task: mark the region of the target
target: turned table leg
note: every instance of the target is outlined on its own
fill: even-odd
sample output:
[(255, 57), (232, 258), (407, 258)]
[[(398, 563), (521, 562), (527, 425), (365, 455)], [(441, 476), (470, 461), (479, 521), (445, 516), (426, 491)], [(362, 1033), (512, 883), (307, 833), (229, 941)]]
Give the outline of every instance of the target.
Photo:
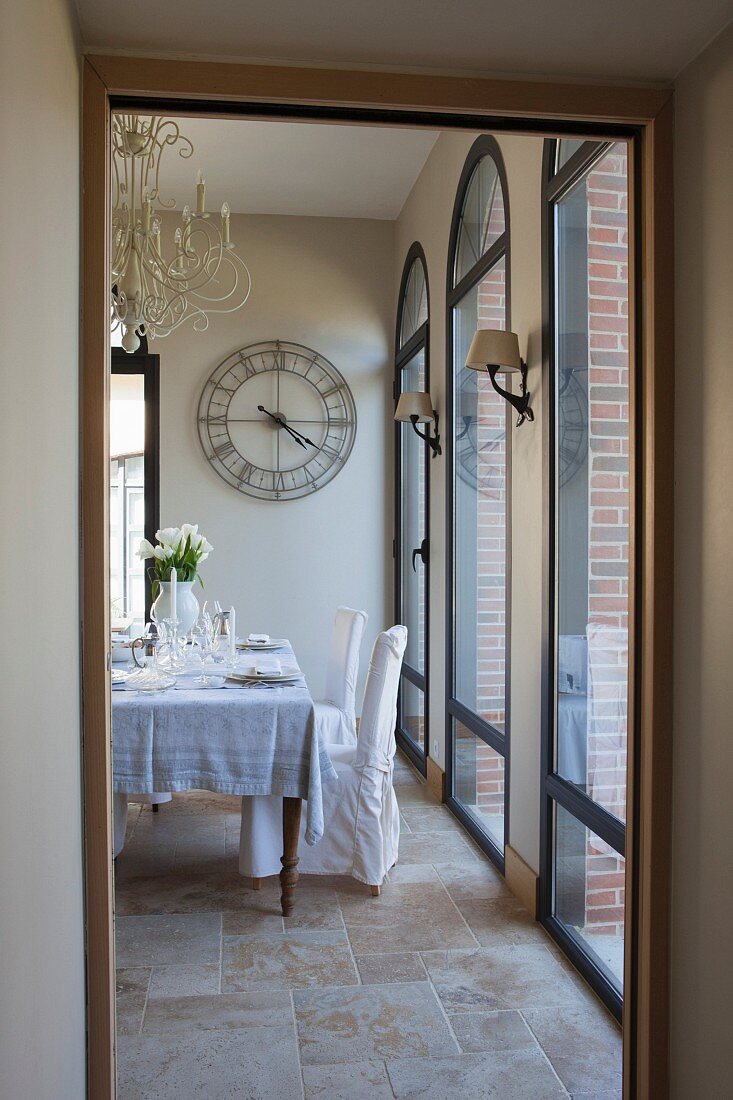
[(281, 906), (283, 915), (287, 917), (294, 907), (294, 894), (298, 876), (297, 866), (299, 861), (297, 856), (300, 827), (300, 820), (302, 800), (300, 798), (284, 797), (283, 802), (283, 854), (281, 858), (282, 869), (280, 873), (281, 895)]

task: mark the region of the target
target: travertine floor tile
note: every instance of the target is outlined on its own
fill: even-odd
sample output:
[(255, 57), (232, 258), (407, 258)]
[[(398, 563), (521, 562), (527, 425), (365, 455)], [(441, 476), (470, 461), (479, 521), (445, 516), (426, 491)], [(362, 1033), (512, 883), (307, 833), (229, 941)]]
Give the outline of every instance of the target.
[(150, 979), (151, 971), (148, 967), (118, 969), (116, 975), (116, 1009), (117, 1031), (118, 1035), (137, 1035), (141, 1029)]
[(470, 866), (456, 866), (452, 864), (437, 864), (435, 870), (445, 885), (451, 897), (456, 901), (475, 899), (489, 899), (513, 896), (506, 885), (505, 881), (493, 865), (486, 861)]
[(568, 1097), (545, 1057), (538, 1048), (534, 1051), (506, 1051), (477, 1054), (465, 1054), (457, 1057), (443, 1058), (427, 1057), (422, 1059), (388, 1060), (387, 1068), (395, 1097), (425, 1100), (444, 1100), (455, 1097), (464, 1097), (473, 1100), (552, 1100)]
[(148, 1003), (142, 1034), (192, 1034), (199, 1031), (234, 1029), (249, 1027), (285, 1027), (293, 1025), (292, 1001), (288, 992), (249, 992), (183, 997), (157, 998)]
[(605, 1011), (593, 1012), (587, 1004), (577, 1008), (543, 1009), (527, 1010), (524, 1017), (547, 1054), (563, 1084), (573, 1096), (580, 1092), (610, 1093), (621, 1089), (622, 1047), (621, 1029)]
[(116, 942), (117, 962), (122, 967), (175, 963), (218, 963), (220, 956), (221, 928), (220, 914), (205, 913), (154, 916), (123, 916), (116, 920)]
[(303, 1078), (305, 1090), (305, 1100), (392, 1100), (393, 1095), (384, 1064), (379, 1062), (362, 1062), (348, 1065), (303, 1066)]
[(351, 1063), (373, 1059), (393, 1057), (407, 1053), (417, 1057), (455, 1053), (457, 1047), (430, 986), (426, 983), (408, 983), (341, 989), (316, 989), (295, 991), (294, 999), (302, 1065)]
[(349, 986), (358, 983), (358, 976), (346, 936), (339, 932), (292, 932), (278, 935), (225, 936), (223, 940), (222, 969), (222, 992), (257, 990), (294, 989), (317, 985)]
[(479, 1012), (458, 1012), (450, 1015), (450, 1023), (457, 1040), (463, 1052), (472, 1053), (505, 1050), (534, 1049), (540, 1046), (520, 1013), (515, 1010), (500, 1010)]
[(116, 910), (119, 915), (153, 915), (169, 913), (185, 914), (234, 910), (247, 910), (254, 907), (256, 897), (247, 881), (236, 873), (222, 874), (209, 871), (201, 873), (178, 873), (152, 878), (132, 878), (119, 883), (116, 890)]
[(439, 833), (435, 835), (428, 833), (418, 833), (414, 831), (400, 838), (399, 851), (399, 863), (442, 863), (475, 865), (480, 859), (475, 848), (457, 833)]
[(118, 1045), (118, 1100), (223, 1100), (273, 1100), (277, 1098), (297, 1098), (301, 1096), (301, 1076), (293, 1027), (256, 1027), (175, 1035), (145, 1035), (120, 1039)]
[(363, 985), (369, 985), (423, 981), (427, 981), (427, 973), (419, 953), (415, 952), (362, 955), (356, 957), (357, 966)]
[(456, 903), (460, 911), (479, 943), (486, 947), (498, 946), (502, 943), (520, 944), (525, 943), (535, 943), (544, 946), (548, 938), (541, 926), (535, 922), (526, 909), (514, 897), (483, 900), (473, 899), (459, 899)]
[(479, 1008), (534, 1008), (539, 1006), (560, 1005), (578, 1006), (581, 995), (568, 979), (560, 966), (544, 947), (532, 945), (509, 945), (498, 948), (483, 948), (472, 951), (422, 952), (422, 958), (445, 1009), (470, 1011)]
[(384, 888), (380, 897), (345, 895), (339, 895), (342, 912), (352, 946), (356, 954), (364, 954), (408, 951), (417, 944), (426, 949), (443, 947), (466, 948), (474, 946), (476, 941), (442, 884), (438, 882), (422, 883), (394, 883), (390, 881)]
[(174, 965), (153, 966), (148, 995), (149, 1000), (161, 997), (186, 997), (219, 993), (220, 983), (220, 964), (172, 964)]

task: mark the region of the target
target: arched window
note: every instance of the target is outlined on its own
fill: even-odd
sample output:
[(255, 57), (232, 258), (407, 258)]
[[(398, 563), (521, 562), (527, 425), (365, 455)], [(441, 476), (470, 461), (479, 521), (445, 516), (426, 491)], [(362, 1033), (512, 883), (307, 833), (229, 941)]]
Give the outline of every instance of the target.
[[(428, 606), (429, 448), (408, 423), (397, 423), (396, 428), (396, 470), (395, 581), (397, 620), (408, 626), (408, 642), (402, 669), (398, 709), (397, 735), (401, 746), (424, 774), (426, 767), (428, 644)], [(429, 301), (427, 267), (423, 248), (416, 242), (410, 247), (405, 261), (398, 300), (395, 364), (395, 401), (404, 392), (420, 391), (429, 392)]]
[(448, 486), (449, 594), (449, 672), (447, 696), (449, 802), (454, 810), (498, 864), (503, 864), (509, 771), (506, 765), (508, 734), (508, 643), (509, 447), (509, 406), (492, 388), (488, 375), (465, 368), (465, 358), (474, 333), (480, 328), (509, 328), (509, 214), (506, 177), (499, 145), (491, 136), (480, 136), (471, 148), (459, 182), (451, 225), (447, 286), (448, 379), (450, 448)]
[(567, 141), (545, 141), (544, 164), (545, 233), (543, 346), (549, 400), (549, 514), (546, 660), (542, 794), (545, 843), (540, 857), (541, 919), (608, 1005), (620, 1016), (623, 990), (627, 719), (633, 708), (629, 677), (629, 624), (634, 612), (629, 598), (632, 576), (631, 396), (630, 385), (633, 302), (630, 298), (627, 142)]

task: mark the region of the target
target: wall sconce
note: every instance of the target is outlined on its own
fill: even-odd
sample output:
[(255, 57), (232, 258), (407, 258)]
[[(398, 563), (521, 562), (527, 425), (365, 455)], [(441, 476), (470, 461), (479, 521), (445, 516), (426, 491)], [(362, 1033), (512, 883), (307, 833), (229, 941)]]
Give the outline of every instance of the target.
[[(411, 423), (417, 435), (428, 443), (432, 451), (432, 457), (442, 454), (439, 431), (439, 414), (433, 410), (430, 396), (427, 392), (415, 391), (402, 393), (399, 398), (394, 417), (397, 422)], [(432, 436), (428, 427), (424, 433), (417, 428), (418, 423), (428, 424), (435, 423), (435, 432)]]
[[(505, 330), (481, 329), (476, 332), (472, 340), (465, 363), (466, 367), (475, 370), (487, 370), (493, 387), (497, 393), (515, 408), (519, 414), (516, 427), (519, 427), (525, 420), (534, 421), (534, 414), (529, 405), (530, 394), (527, 390), (527, 366), (520, 356), (518, 338), (516, 334)], [(495, 378), (499, 372), (508, 373), (520, 373), (521, 377), (520, 394), (514, 394), (498, 385)]]

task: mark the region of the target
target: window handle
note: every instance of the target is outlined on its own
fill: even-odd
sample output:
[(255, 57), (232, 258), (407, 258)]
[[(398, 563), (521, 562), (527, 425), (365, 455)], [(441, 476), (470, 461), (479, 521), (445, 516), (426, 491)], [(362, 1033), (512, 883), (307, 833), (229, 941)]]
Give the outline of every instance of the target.
[(412, 549), (412, 567), (414, 572), (416, 572), (416, 558), (419, 556), (423, 564), (427, 564), (429, 555), (428, 550), (428, 538), (423, 539), (419, 548)]

